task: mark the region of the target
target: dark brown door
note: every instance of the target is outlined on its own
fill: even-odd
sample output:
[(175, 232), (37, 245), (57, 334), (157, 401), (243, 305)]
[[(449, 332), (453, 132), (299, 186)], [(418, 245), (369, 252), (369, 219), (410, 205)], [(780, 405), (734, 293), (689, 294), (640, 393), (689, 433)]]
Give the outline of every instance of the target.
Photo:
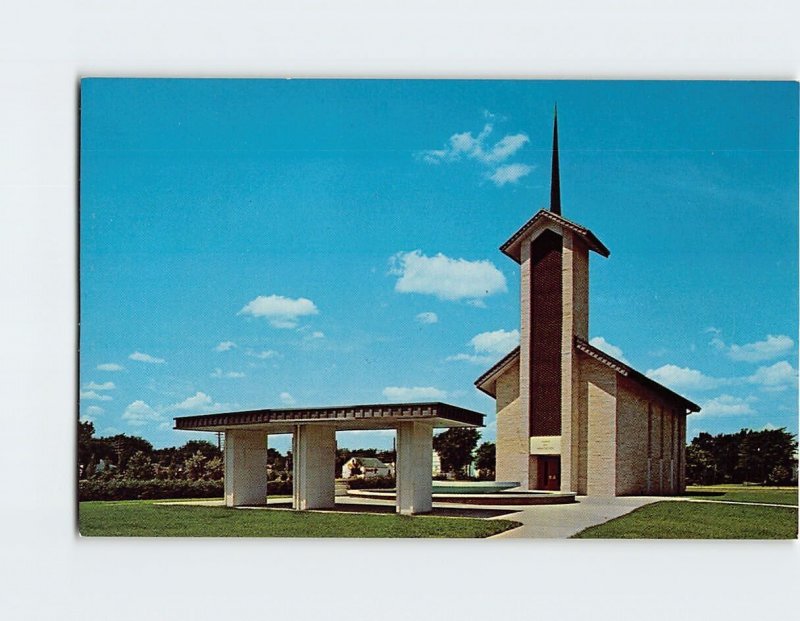
[(560, 456), (540, 456), (538, 459), (538, 488), (543, 490), (554, 491), (560, 490)]

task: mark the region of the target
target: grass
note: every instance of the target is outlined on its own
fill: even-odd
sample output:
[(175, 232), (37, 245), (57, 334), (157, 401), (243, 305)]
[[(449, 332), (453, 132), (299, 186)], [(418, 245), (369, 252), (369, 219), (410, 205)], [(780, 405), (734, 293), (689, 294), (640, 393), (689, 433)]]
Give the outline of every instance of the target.
[(795, 539), (798, 532), (798, 512), (796, 508), (735, 505), (709, 502), (703, 503), (676, 501), (663, 501), (641, 507), (630, 513), (605, 523), (584, 530), (573, 537), (578, 538), (622, 538), (667, 539)]
[(169, 506), (157, 505), (156, 501), (92, 501), (79, 503), (79, 531), (84, 536), (163, 537), (352, 537), (407, 538), (483, 538), (519, 526), (518, 522), (507, 520), (492, 520), (423, 516), (381, 515), (346, 513), (300, 512), (281, 510), (245, 510), (220, 507), (206, 507), (173, 505)]
[(731, 485), (714, 485), (712, 486), (688, 486), (686, 490), (686, 496), (711, 501), (732, 501), (750, 503), (758, 503), (781, 504), (798, 506), (798, 487), (774, 487)]

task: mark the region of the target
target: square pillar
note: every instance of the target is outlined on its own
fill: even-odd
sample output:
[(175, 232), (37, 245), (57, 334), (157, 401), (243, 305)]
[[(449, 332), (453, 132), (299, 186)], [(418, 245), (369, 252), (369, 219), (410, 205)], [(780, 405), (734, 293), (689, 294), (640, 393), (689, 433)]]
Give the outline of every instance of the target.
[(335, 504), (335, 461), (336, 453), (335, 426), (320, 424), (298, 424), (295, 429), (292, 446), (293, 462), (293, 509), (300, 510), (323, 508), (333, 508)]
[(430, 512), (432, 508), (432, 438), (433, 426), (429, 423), (408, 421), (397, 424), (397, 429), (396, 512), (407, 515)]
[(226, 506), (231, 507), (246, 505), (265, 505), (267, 501), (267, 433), (262, 431), (242, 430), (225, 430), (224, 457), (224, 489)]

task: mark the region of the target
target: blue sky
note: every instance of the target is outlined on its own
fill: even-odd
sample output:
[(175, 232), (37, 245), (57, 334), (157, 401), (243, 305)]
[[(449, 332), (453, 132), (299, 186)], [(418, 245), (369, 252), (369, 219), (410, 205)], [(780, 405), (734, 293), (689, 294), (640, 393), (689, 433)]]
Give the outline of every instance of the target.
[[(143, 436), (157, 446), (180, 444), (195, 436), (170, 429), (174, 415), (243, 409), (438, 399), (487, 413), (485, 439), (494, 440), (493, 400), (474, 389), (473, 380), (517, 343), (519, 323), (518, 266), (497, 247), (549, 200), (549, 166), (553, 103), (559, 106), (563, 215), (592, 229), (611, 251), (610, 259), (591, 255), (590, 334), (594, 343), (705, 407), (689, 418), (689, 435), (770, 426), (797, 432), (798, 230), (798, 88), (793, 82), (652, 82), (188, 80), (87, 79), (81, 86), (80, 343), (81, 418), (92, 420), (99, 435), (125, 433)], [(391, 447), (391, 433), (338, 433), (339, 445)], [(282, 451), (288, 444), (284, 436), (274, 443)]]

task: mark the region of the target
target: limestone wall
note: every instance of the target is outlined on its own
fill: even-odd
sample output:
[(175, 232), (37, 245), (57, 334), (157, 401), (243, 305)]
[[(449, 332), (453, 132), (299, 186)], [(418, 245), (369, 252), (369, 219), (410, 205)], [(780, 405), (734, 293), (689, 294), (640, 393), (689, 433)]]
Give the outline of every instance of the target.
[(685, 453), (685, 417), (680, 409), (661, 395), (623, 377), (618, 378), (617, 420), (617, 494), (670, 495), (684, 491)]
[(586, 398), (588, 418), (586, 493), (592, 496), (616, 496), (617, 390), (617, 375), (614, 370), (593, 359), (587, 358), (581, 369), (581, 375), (586, 383)]
[(522, 486), (528, 485), (529, 477), (529, 445), (527, 413), (522, 413), (520, 394), (520, 368), (518, 362), (510, 366), (504, 374), (497, 379), (496, 388), (497, 425), (496, 440), (496, 481), (519, 481)]

